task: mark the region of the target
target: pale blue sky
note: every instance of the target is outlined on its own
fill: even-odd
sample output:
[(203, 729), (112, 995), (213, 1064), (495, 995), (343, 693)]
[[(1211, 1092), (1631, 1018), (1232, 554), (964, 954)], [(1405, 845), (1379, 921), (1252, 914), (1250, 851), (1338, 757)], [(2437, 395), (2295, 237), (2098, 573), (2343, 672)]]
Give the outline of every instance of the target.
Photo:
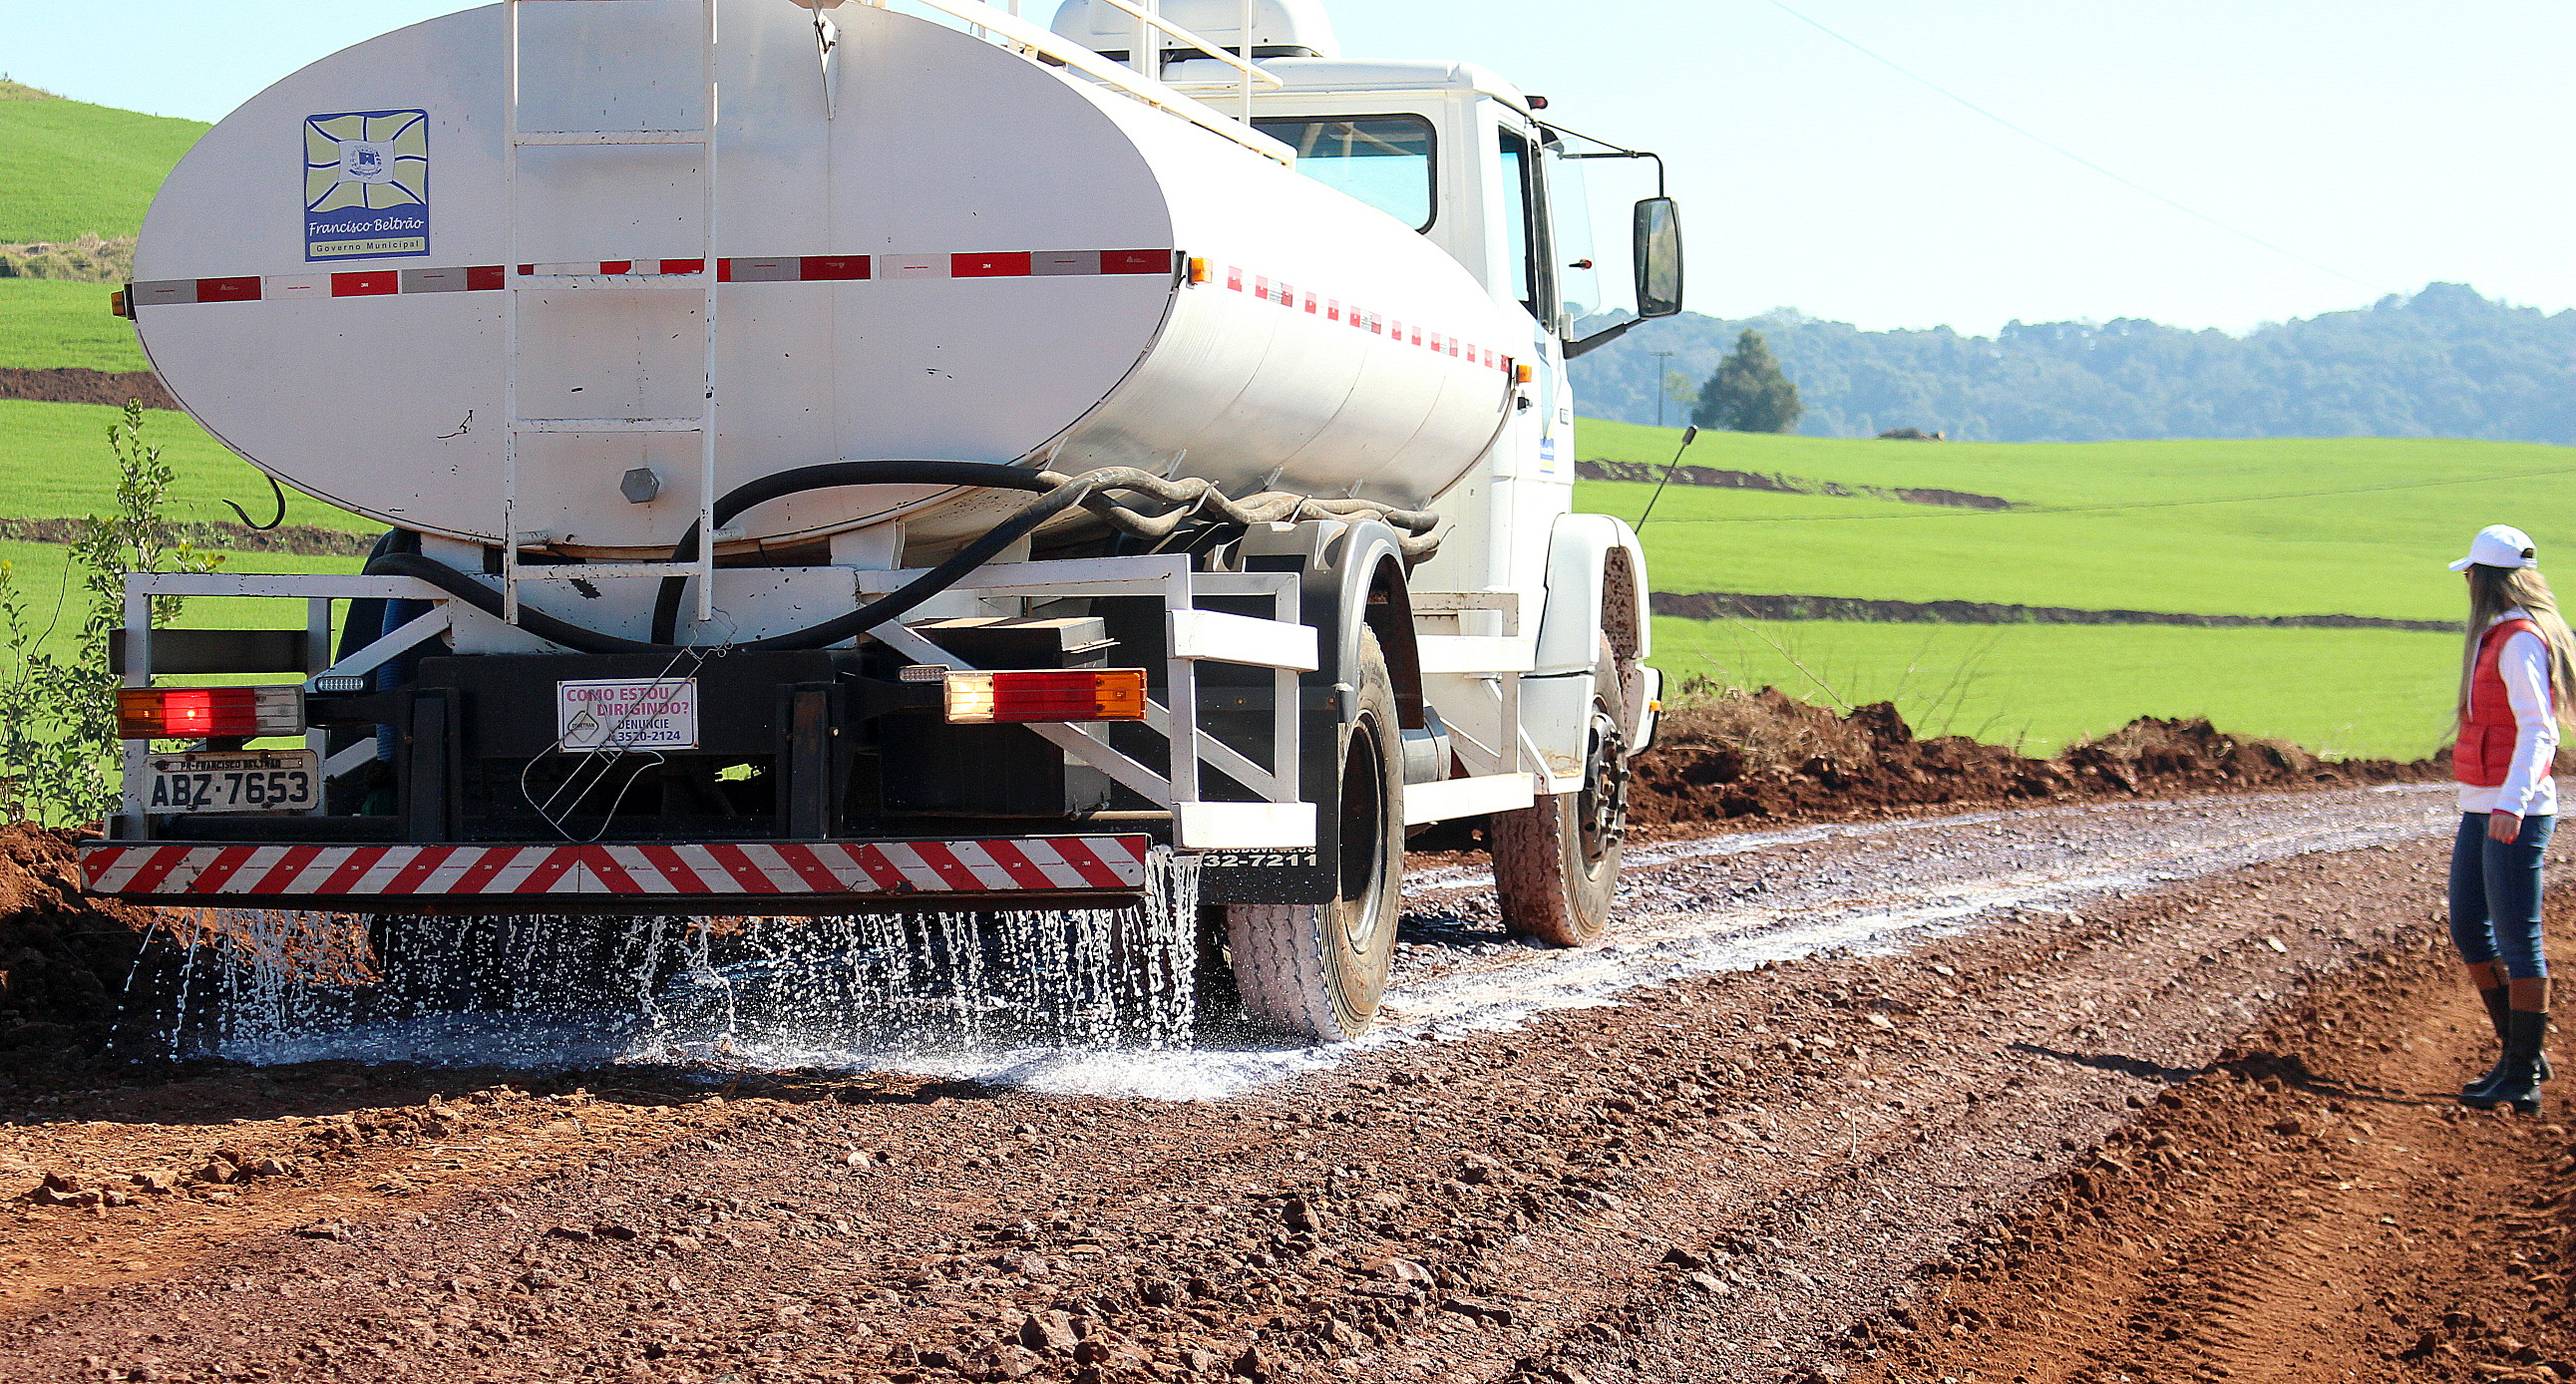
[[(2362, 304), (2439, 278), (2551, 311), (2576, 306), (2576, 87), (2563, 73), (2576, 44), (2576, 7), (2559, 0), (2172, 0), (2152, 6), (2080, 0), (1982, 0), (1942, 6), (1896, 0), (1787, 0), (1797, 13), (2122, 176), (2291, 254), (2266, 249), (2048, 151), (1879, 65), (1767, 0), (1559, 0), (1342, 0), (1331, 9), (1351, 56), (1468, 58), (1553, 98), (1552, 114), (1574, 128), (1665, 152), (1691, 237), (1693, 309), (1736, 317), (1783, 305), (1873, 328), (1947, 325), (1984, 334), (2006, 320), (2136, 317), (2230, 329)], [(0, 0), (0, 71), (77, 99), (210, 120), (293, 68), (382, 30), (466, 6), (442, 0)]]

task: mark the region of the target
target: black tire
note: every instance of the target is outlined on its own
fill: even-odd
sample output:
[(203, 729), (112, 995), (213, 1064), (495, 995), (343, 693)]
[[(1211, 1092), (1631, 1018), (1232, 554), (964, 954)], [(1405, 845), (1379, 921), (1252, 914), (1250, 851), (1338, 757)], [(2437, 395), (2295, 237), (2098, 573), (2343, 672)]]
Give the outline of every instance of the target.
[(1388, 973), (1400, 914), (1403, 829), (1400, 733), (1392, 681), (1374, 632), (1362, 631), (1354, 713), (1339, 732), (1342, 773), (1338, 897), (1326, 905), (1231, 905), (1226, 908), (1228, 945), (1245, 1018), (1260, 1026), (1297, 1038), (1328, 1043), (1360, 1037), (1376, 1020)]
[[(1607, 931), (1626, 832), (1627, 750), (1617, 714), (1606, 699), (1596, 691), (1587, 739), (1585, 787), (1576, 793), (1540, 796), (1531, 808), (1491, 816), (1489, 838), (1502, 917), (1508, 931), (1554, 945), (1574, 947), (1596, 944)], [(1606, 663), (1596, 681), (1597, 687), (1617, 688), (1616, 671)]]

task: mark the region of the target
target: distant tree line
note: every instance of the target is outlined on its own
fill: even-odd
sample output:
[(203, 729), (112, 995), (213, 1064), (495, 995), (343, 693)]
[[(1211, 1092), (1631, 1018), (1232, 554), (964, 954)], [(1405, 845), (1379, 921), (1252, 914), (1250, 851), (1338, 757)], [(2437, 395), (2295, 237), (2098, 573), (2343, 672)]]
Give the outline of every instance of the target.
[[(1869, 332), (1783, 310), (1742, 322), (1690, 314), (1646, 324), (1570, 366), (1583, 413), (1651, 424), (1659, 397), (1702, 388), (1751, 331), (1793, 389), (1785, 398), (1799, 433), (1863, 438), (1907, 426), (1971, 441), (2082, 441), (2165, 437), (2444, 436), (2576, 444), (2576, 310), (2550, 314), (2487, 300), (2467, 286), (2436, 283), (2411, 296), (2392, 295), (2369, 307), (2265, 326), (2243, 337), (2125, 318), (2105, 323), (2009, 324), (1991, 339), (1948, 330)], [(1652, 353), (1672, 352), (1668, 370)]]

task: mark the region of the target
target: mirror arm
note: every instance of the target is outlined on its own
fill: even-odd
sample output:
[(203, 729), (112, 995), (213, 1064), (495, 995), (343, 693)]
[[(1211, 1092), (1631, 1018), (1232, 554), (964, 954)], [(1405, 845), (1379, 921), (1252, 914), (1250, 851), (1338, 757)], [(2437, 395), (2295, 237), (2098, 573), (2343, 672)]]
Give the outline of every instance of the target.
[(1603, 330), (1564, 344), (1562, 350), (1563, 358), (1570, 360), (1615, 340), (1643, 322), (1651, 319), (1640, 317), (1622, 322)]

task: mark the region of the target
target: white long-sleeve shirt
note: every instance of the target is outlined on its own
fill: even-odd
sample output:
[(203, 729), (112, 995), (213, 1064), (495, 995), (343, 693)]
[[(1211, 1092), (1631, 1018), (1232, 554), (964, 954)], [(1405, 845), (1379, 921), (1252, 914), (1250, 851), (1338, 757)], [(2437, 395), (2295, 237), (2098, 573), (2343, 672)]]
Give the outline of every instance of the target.
[[(2514, 753), (2502, 785), (2491, 787), (2459, 785), (2460, 810), (2464, 813), (2510, 812), (2523, 817), (2554, 815), (2557, 807), (2554, 780), (2544, 772), (2560, 742), (2560, 731), (2551, 703), (2547, 644), (2536, 631), (2524, 630), (2508, 636), (2500, 653), (2498, 667), (2517, 726)], [(2514, 608), (2497, 617), (2497, 621), (2532, 618), (2525, 611)]]

